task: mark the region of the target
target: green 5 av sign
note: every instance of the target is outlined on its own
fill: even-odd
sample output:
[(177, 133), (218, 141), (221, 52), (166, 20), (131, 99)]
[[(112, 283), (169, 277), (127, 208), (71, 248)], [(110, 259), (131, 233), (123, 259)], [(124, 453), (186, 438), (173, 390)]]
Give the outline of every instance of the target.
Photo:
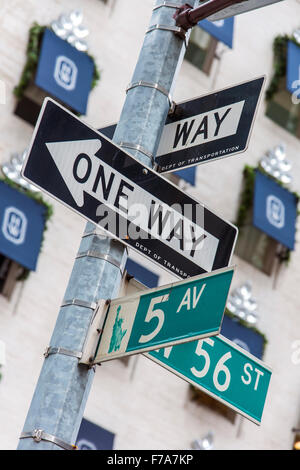
[(140, 292), (134, 295), (113, 300), (109, 307), (93, 363), (97, 363), (124, 356), (152, 350), (161, 347), (168, 346), (218, 334), (220, 330), (227, 298), (234, 270), (232, 267), (222, 269), (207, 273), (161, 287)]
[(271, 369), (258, 359), (223, 336), (219, 335), (212, 338), (208, 338), (150, 352), (146, 356), (215, 398), (254, 422), (260, 424), (271, 375)]

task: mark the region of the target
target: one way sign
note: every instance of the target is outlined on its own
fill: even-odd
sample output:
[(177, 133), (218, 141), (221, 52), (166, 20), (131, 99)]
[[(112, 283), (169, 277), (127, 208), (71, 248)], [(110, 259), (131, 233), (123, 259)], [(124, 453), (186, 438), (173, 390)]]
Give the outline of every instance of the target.
[[(156, 161), (158, 173), (166, 173), (212, 161), (241, 153), (247, 150), (248, 145), (265, 77), (261, 77), (216, 92), (177, 104), (174, 113), (169, 115), (164, 126), (155, 161)], [(116, 126), (115, 124), (99, 130), (112, 139)]]
[(89, 127), (71, 113), (48, 97), (44, 102), (35, 130), (23, 171), (24, 178), (34, 184), (90, 221), (98, 225), (112, 235), (180, 278), (185, 278), (224, 267), (229, 265), (237, 234), (236, 227), (222, 219), (151, 169), (146, 167), (100, 133)]
[(264, 81), (264, 76), (195, 99), (186, 101), (178, 104), (173, 114), (169, 115), (163, 130), (156, 157), (159, 172), (169, 172), (226, 157), (243, 152), (247, 149), (252, 128)]

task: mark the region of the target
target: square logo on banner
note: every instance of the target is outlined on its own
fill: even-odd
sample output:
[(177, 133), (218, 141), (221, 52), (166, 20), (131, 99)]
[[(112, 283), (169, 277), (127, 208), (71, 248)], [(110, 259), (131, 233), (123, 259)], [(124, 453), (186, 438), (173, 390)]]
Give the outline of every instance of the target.
[(47, 92), (51, 95), (81, 114), (86, 114), (88, 99), (92, 84), (94, 69), (94, 64), (92, 60), (86, 53), (78, 51), (75, 47), (71, 46), (67, 41), (63, 40), (57, 36), (50, 30), (46, 28), (43, 38), (37, 72), (35, 80), (36, 85)]
[(0, 253), (30, 270), (35, 270), (42, 240), (45, 222), (45, 214), (46, 208), (19, 191), (10, 187), (5, 182), (0, 182)]
[(58, 85), (67, 90), (74, 90), (76, 87), (77, 78), (78, 70), (76, 64), (70, 59), (64, 56), (58, 56), (56, 59), (54, 75), (55, 80)]
[(291, 250), (294, 250), (297, 212), (297, 200), (294, 194), (281, 186), (275, 181), (258, 171), (256, 171), (254, 195), (253, 225)]

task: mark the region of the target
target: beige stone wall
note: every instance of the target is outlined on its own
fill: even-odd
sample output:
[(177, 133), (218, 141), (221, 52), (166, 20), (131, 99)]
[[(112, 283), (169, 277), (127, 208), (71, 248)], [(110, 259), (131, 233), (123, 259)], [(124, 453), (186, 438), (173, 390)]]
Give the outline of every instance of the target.
[[(85, 412), (86, 418), (116, 434), (115, 449), (189, 449), (192, 441), (203, 436), (210, 430), (215, 433), (215, 449), (290, 449), (292, 444), (292, 427), (297, 425), (300, 418), (300, 365), (292, 364), (292, 342), (300, 338), (299, 298), (300, 254), (298, 243), (289, 267), (282, 270), (276, 284), (273, 278), (265, 275), (235, 256), (233, 261), (237, 266), (232, 287), (251, 279), (254, 295), (259, 302), (260, 318), (258, 326), (266, 335), (268, 340), (264, 361), (273, 368), (273, 375), (264, 413), (262, 425), (258, 427), (244, 418), (240, 418), (233, 424), (204, 407), (200, 407), (189, 401), (188, 384), (142, 356), (131, 358), (127, 367), (119, 360), (98, 366)], [(48, 24), (63, 12), (82, 7), (84, 14), (84, 22), (90, 30), (90, 52), (94, 55), (101, 70), (101, 81), (90, 97), (86, 122), (97, 128), (118, 121), (125, 95), (125, 89), (131, 78), (148, 23), (153, 0), (110, 0), (106, 6), (99, 0), (49, 0), (45, 2), (34, 0), (0, 0), (0, 79), (6, 83), (6, 105), (0, 105), (0, 163), (7, 161), (12, 151), (22, 151), (29, 143), (33, 128), (14, 115), (15, 99), (12, 92), (19, 79), (24, 63), (29, 28), (34, 20), (42, 24)], [(43, 351), (48, 344), (85, 224), (84, 220), (60, 204), (46, 197), (54, 206), (55, 214), (50, 223), (37, 269), (24, 284), (18, 285), (10, 302), (0, 295), (0, 339), (6, 343), (6, 362), (0, 387), (0, 449), (15, 449), (20, 435), (43, 360)], [(268, 85), (272, 72), (272, 41), (277, 34), (290, 33), (299, 25), (300, 5), (296, 0), (286, 0), (279, 4), (236, 18), (234, 49), (225, 51), (220, 61), (215, 60), (210, 76), (206, 76), (186, 61), (183, 65), (177, 83), (174, 97), (175, 101), (188, 99), (265, 74)], [(245, 163), (256, 165), (263, 153), (282, 141), (286, 142), (288, 157), (293, 163), (294, 189), (300, 192), (299, 140), (277, 126), (264, 115), (265, 103), (261, 102), (249, 147), (245, 153), (197, 167), (197, 187), (189, 189), (190, 193), (228, 220), (235, 220), (242, 180), (242, 170)], [(161, 285), (171, 281), (171, 276), (163, 271), (160, 280)], [(134, 9), (135, 15), (129, 15), (129, 7)], [(150, 262), (143, 260), (144, 264), (154, 269)]]

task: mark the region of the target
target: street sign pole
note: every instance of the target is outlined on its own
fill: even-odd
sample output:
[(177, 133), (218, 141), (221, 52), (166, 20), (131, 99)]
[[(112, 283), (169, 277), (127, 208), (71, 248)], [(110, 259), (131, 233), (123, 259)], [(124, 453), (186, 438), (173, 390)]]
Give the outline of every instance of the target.
[[(81, 256), (77, 256), (58, 316), (19, 442), (18, 450), (56, 450), (71, 449), (75, 442), (94, 375), (94, 369), (78, 363), (94, 312), (96, 302), (100, 299), (114, 298), (118, 292), (127, 255), (125, 246), (109, 238), (95, 234), (95, 224), (88, 223), (82, 238), (79, 250)], [(178, 30), (170, 12), (171, 8), (156, 0), (150, 23), (133, 76), (131, 85), (127, 88), (127, 95), (118, 125), (113, 140), (143, 163), (151, 168), (171, 102), (170, 98), (177, 73), (183, 59), (185, 50), (185, 41), (174, 34), (174, 30)], [(179, 7), (184, 4), (185, 0), (171, 2)], [(194, 6), (198, 6), (198, 0), (191, 2)]]

